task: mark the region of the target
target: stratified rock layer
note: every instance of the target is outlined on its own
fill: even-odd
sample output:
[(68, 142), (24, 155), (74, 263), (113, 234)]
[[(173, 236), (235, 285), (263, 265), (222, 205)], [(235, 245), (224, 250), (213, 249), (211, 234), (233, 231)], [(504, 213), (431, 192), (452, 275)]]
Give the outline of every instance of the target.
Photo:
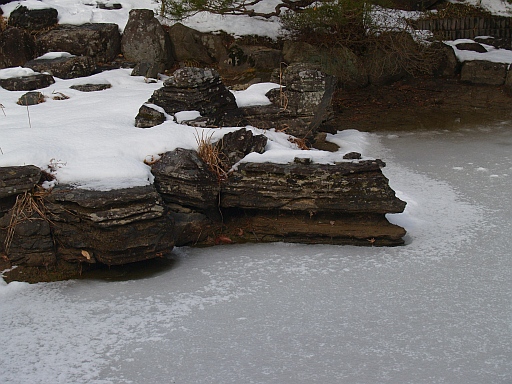
[(212, 69), (204, 69), (191, 67), (187, 67), (178, 70), (169, 78), (164, 82), (164, 86), (154, 92), (149, 102), (161, 107), (169, 114), (174, 114), (181, 111), (199, 111), (202, 116), (208, 120), (207, 124), (217, 126), (232, 120), (233, 116), (237, 115), (238, 109), (234, 95), (223, 85), (217, 72)]
[(169, 253), (174, 245), (171, 235), (172, 223), (166, 215), (164, 206), (160, 196), (152, 186), (106, 191), (93, 191), (59, 186), (47, 197), (47, 205), (54, 228), (53, 232), (57, 245), (57, 255), (67, 261), (92, 263), (98, 262), (110, 265), (124, 264), (153, 258)]
[(385, 214), (403, 212), (406, 203), (396, 197), (381, 169), (385, 164), (379, 160), (362, 160), (359, 153), (350, 153), (337, 164), (316, 164), (306, 157), (297, 158), (290, 164), (260, 163), (240, 163), (249, 152), (263, 153), (268, 139), (263, 135), (255, 135), (247, 128), (225, 134), (225, 138), (210, 146), (222, 161), (217, 167), (206, 163), (195, 150), (179, 148), (163, 154), (151, 166), (155, 181), (153, 185), (106, 191), (87, 190), (61, 184), (48, 192), (38, 187), (43, 173), (34, 166), (0, 168), (0, 264), (6, 260), (12, 265), (50, 269), (67, 268), (71, 265), (94, 264), (118, 265), (160, 257), (170, 252), (175, 245), (209, 245), (221, 243), (285, 241), (290, 242), (378, 246), (403, 244), (404, 229), (388, 222)]
[(225, 208), (234, 208), (297, 211), (313, 211), (343, 213), (376, 213), (381, 214), (402, 212), (405, 207), (405, 203), (396, 197), (394, 191), (389, 187), (387, 178), (382, 174), (381, 169), (384, 164), (378, 160), (343, 162), (332, 165), (320, 164), (305, 164), (244, 163), (240, 165), (222, 187), (221, 206)]

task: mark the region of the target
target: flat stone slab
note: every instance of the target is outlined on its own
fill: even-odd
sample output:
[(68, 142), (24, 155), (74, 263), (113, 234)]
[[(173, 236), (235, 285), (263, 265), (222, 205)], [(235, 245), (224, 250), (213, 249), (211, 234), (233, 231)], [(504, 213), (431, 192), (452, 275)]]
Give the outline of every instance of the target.
[(0, 85), (1, 87), (10, 91), (30, 91), (45, 88), (55, 83), (53, 76), (46, 74), (34, 74), (36, 75), (17, 77), (5, 79), (0, 79)]
[(11, 196), (23, 193), (32, 189), (39, 181), (41, 177), (41, 169), (33, 165), (28, 165), (26, 166), (22, 166), (0, 167), (0, 199)]

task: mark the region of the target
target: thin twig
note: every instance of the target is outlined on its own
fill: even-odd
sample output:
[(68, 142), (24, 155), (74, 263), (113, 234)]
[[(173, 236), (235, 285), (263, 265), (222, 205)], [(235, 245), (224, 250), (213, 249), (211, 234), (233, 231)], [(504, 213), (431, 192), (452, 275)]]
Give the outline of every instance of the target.
[(30, 115), (29, 111), (28, 100), (26, 103), (27, 113), (29, 125), (30, 128), (32, 128), (31, 123)]

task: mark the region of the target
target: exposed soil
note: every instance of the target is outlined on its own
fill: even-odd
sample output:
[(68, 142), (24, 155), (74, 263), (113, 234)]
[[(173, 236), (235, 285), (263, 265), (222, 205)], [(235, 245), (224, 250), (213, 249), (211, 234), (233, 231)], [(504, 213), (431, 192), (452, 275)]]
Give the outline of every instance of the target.
[(487, 86), (479, 86), (462, 83), (457, 79), (413, 79), (400, 82), (387, 86), (373, 86), (351, 91), (339, 90), (335, 96), (333, 102), (335, 115), (333, 120), (329, 123), (327, 128), (339, 130), (346, 129), (356, 129), (362, 131), (429, 129), (454, 129), (462, 123), (466, 125), (472, 125), (487, 124), (512, 119), (512, 97), (506, 92), (505, 87)]

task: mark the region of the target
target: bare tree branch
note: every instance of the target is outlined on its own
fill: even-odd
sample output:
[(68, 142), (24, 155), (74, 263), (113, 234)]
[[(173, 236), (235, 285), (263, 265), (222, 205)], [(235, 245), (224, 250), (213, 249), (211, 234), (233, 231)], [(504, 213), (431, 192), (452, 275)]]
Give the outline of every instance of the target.
[(265, 0), (205, 0), (201, 1), (187, 0), (182, 1), (178, 0), (159, 0), (162, 4), (161, 10), (164, 15), (176, 19), (183, 19), (203, 11), (209, 12), (214, 14), (233, 15), (245, 15), (253, 17), (259, 17), (268, 19), (275, 16), (279, 16), (283, 10), (290, 10), (294, 12), (300, 12), (316, 3), (324, 2), (326, 0), (282, 0), (282, 2), (276, 5), (275, 9), (271, 12), (257, 12), (253, 7)]

